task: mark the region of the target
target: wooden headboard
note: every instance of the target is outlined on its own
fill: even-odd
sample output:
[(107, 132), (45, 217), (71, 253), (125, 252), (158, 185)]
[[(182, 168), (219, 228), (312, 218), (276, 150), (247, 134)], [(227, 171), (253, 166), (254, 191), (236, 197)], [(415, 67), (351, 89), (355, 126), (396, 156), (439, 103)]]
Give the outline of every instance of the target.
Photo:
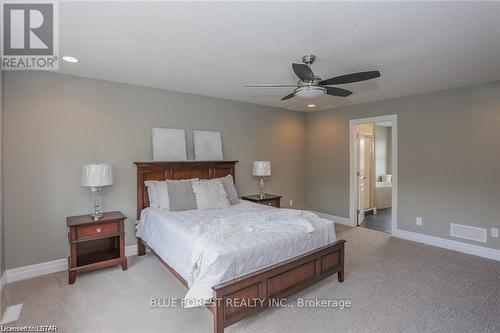
[(231, 174), (235, 181), (235, 164), (239, 161), (180, 161), (178, 162), (134, 162), (137, 167), (137, 219), (140, 219), (140, 214), (143, 208), (149, 207), (149, 202), (148, 193), (143, 181), (152, 180), (157, 180), (162, 181), (168, 179), (178, 180), (194, 178), (205, 179), (218, 178)]

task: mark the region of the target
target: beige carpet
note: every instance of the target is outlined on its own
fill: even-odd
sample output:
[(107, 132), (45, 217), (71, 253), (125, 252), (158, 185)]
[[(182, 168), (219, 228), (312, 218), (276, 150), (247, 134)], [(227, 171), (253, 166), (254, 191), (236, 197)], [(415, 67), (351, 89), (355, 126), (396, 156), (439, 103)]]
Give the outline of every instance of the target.
[[(290, 298), (287, 304), (296, 304), (297, 297), (351, 300), (352, 306), (343, 310), (332, 309), (274, 308), (227, 328), (225, 332), (500, 332), (500, 263), (493, 261), (394, 238), (384, 233), (361, 228), (337, 227), (339, 237), (347, 240), (345, 283), (338, 283), (336, 275)], [(21, 318), (12, 325), (57, 325), (60, 331), (69, 332), (212, 332), (211, 313), (204, 308), (189, 309), (177, 308), (150, 308), (150, 298), (184, 297), (185, 289), (153, 256), (129, 257), (129, 271), (123, 272), (117, 268), (79, 275), (74, 286), (68, 286), (66, 273), (57, 273), (7, 285), (4, 291), (4, 306), (24, 303)]]

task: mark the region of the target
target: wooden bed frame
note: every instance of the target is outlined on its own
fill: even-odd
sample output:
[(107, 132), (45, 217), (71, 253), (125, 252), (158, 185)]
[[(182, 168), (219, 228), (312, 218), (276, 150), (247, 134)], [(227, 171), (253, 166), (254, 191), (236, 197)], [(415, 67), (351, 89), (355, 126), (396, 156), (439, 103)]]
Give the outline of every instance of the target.
[[(336, 273), (338, 274), (338, 281), (343, 282), (344, 278), (344, 239), (277, 264), (223, 283), (213, 287), (215, 298), (208, 308), (214, 315), (214, 333), (224, 333), (224, 328), (260, 311), (286, 297)], [(150, 180), (183, 179), (195, 178), (208, 179), (222, 177), (231, 174), (235, 179), (235, 165), (237, 161), (190, 161), (186, 162), (134, 162), (137, 166), (137, 216), (139, 220), (142, 209), (149, 207), (149, 200), (144, 181)], [(187, 288), (187, 282), (142, 240), (138, 237), (138, 256), (145, 255), (146, 246)]]

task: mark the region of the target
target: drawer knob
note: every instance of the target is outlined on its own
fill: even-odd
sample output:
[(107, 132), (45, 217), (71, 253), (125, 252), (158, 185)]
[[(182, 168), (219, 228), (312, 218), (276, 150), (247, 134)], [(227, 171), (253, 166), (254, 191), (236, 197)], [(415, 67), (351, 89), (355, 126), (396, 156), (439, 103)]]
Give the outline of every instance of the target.
[(99, 227), (97, 227), (96, 230), (97, 233), (99, 233), (103, 230)]

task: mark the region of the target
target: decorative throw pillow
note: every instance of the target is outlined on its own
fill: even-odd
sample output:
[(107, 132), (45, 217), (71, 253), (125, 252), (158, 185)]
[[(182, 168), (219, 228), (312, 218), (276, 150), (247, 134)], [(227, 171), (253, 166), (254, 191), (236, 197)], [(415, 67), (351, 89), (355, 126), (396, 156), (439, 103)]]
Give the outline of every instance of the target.
[(166, 180), (167, 184), (169, 201), (169, 207), (170, 211), (181, 211), (197, 209), (196, 201), (196, 197), (193, 191), (192, 184), (193, 180)]
[(150, 207), (155, 208), (159, 208), (160, 206), (159, 198), (157, 189), (157, 185), (158, 181), (145, 181), (144, 183), (147, 188), (149, 201), (150, 203)]
[(232, 175), (227, 175), (227, 176), (220, 178), (218, 178), (221, 182), (227, 194), (227, 199), (229, 200), (230, 204), (238, 204), (239, 202), (239, 198), (238, 193), (236, 189)]
[(195, 193), (197, 208), (200, 210), (206, 210), (221, 209), (229, 206), (229, 202), (227, 198), (227, 194), (219, 178), (210, 180), (196, 181), (192, 183), (193, 192)]
[(163, 209), (170, 209), (169, 197), (167, 181), (158, 181), (156, 185), (156, 187), (158, 194), (159, 203), (159, 207)]

